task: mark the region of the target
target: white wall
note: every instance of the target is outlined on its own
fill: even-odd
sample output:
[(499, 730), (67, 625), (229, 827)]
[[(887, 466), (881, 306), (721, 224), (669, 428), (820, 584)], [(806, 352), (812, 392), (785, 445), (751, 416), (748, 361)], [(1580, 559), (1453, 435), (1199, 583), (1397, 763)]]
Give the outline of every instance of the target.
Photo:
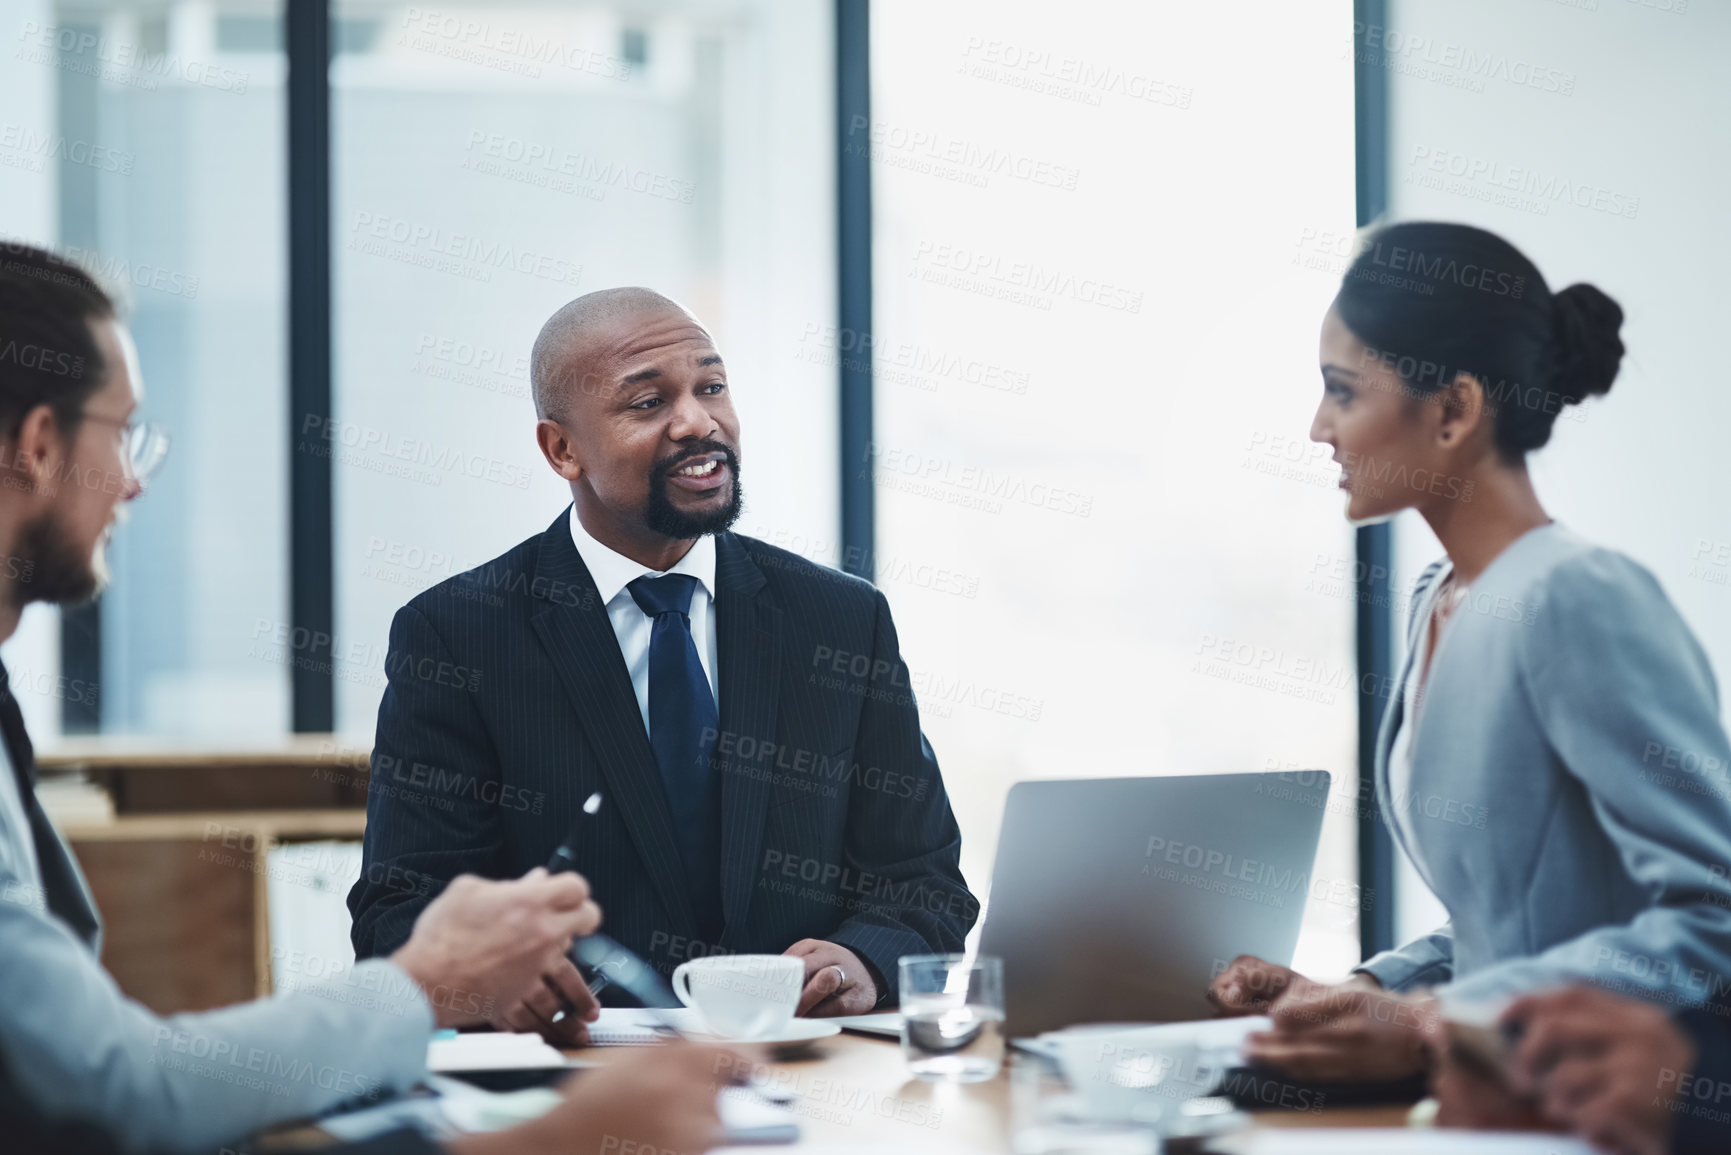
[[(1627, 552), (1652, 570), (1704, 644), (1722, 680), (1731, 669), (1731, 473), (1725, 448), (1731, 401), (1724, 370), (1723, 271), (1731, 254), (1724, 204), (1731, 163), (1723, 143), (1731, 92), (1724, 51), (1731, 42), (1731, 5), (1708, 0), (1391, 0), (1383, 60), (1391, 72), (1391, 215), (1396, 219), (1448, 219), (1495, 229), (1532, 257), (1554, 289), (1582, 279), (1595, 283), (1623, 305), (1627, 355), (1613, 391), (1560, 419), (1551, 445), (1530, 460), (1538, 490), (1552, 515), (1586, 537)], [(1395, 528), (1404, 585), (1441, 549), (1422, 521), (1408, 514)], [(1436, 907), (1409, 875), (1402, 931), (1434, 926)]]

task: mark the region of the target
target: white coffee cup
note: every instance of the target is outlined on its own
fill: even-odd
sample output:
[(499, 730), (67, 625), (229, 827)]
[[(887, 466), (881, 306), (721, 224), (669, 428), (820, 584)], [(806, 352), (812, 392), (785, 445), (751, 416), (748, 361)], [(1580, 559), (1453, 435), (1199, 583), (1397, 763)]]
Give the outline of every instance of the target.
[(682, 1002), (698, 1011), (712, 1033), (725, 1038), (744, 1041), (769, 1037), (785, 1029), (794, 1015), (804, 983), (804, 959), (777, 955), (716, 955), (693, 960), (677, 966), (672, 977), (672, 987)]
[(1155, 1124), (1176, 1116), (1183, 1102), (1204, 1092), (1223, 1069), (1192, 1037), (1160, 1027), (1081, 1027), (1057, 1034), (1059, 1066), (1092, 1119), (1103, 1121)]

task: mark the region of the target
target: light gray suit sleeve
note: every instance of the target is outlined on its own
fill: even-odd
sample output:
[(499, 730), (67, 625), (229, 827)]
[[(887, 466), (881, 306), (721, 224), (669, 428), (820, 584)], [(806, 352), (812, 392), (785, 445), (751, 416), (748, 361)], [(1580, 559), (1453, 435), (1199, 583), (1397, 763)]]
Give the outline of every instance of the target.
[(315, 1113), (378, 1087), (406, 1087), (423, 1077), (433, 1016), (426, 998), (401, 969), (383, 960), (358, 964), (338, 983), (299, 988), (295, 993), (209, 1012), (160, 1018), (124, 996), (87, 946), (40, 904), (40, 892), (0, 859), (0, 1045), (23, 1092), (49, 1117), (91, 1120), (103, 1124), (130, 1150), (205, 1151), (271, 1125)]
[(1352, 973), (1369, 973), (1387, 991), (1404, 991), (1439, 985), (1448, 981), (1453, 974), (1453, 934), (1451, 925), (1446, 924), (1435, 931), (1395, 949), (1381, 952), (1354, 969)]
[[(1524, 682), (1545, 734), (1565, 769), (1583, 784), (1598, 822), (1615, 845), (1626, 872), (1647, 891), (1649, 905), (1628, 923), (1602, 926), (1536, 954), (1487, 966), (1444, 988), (1449, 996), (1477, 1002), (1572, 982), (1588, 982), (1665, 1002), (1700, 1002), (1728, 988), (1731, 969), (1731, 748), (1720, 719), (1716, 685), (1705, 654), (1652, 575), (1629, 558), (1597, 549), (1556, 569), (1521, 650)], [(1535, 870), (1547, 869), (1541, 854)]]

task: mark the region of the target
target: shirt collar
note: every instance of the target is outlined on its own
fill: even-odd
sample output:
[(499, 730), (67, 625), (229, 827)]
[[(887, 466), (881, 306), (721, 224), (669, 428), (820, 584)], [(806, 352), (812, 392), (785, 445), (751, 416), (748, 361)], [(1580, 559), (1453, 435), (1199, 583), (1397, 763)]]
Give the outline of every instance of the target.
[(716, 550), (713, 535), (701, 535), (681, 560), (665, 571), (656, 571), (615, 551), (596, 540), (583, 526), (573, 503), (569, 514), (570, 527), (574, 545), (595, 583), (603, 604), (609, 604), (623, 593), (630, 582), (645, 575), (660, 576), (664, 573), (678, 573), (696, 577), (713, 603), (715, 595)]

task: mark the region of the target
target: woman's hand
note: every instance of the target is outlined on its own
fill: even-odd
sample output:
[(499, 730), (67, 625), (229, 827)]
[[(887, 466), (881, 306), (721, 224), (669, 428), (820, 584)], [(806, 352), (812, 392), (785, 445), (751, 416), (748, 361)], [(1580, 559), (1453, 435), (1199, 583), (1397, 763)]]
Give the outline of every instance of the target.
[(1386, 1081), (1418, 1074), (1428, 1068), (1427, 1042), (1438, 1032), (1439, 1018), (1434, 998), (1396, 995), (1383, 992), (1370, 977), (1361, 975), (1343, 984), (1323, 985), (1299, 978), (1268, 1009), (1275, 1029), (1247, 1037), (1245, 1058), (1297, 1078), (1315, 1081)]

